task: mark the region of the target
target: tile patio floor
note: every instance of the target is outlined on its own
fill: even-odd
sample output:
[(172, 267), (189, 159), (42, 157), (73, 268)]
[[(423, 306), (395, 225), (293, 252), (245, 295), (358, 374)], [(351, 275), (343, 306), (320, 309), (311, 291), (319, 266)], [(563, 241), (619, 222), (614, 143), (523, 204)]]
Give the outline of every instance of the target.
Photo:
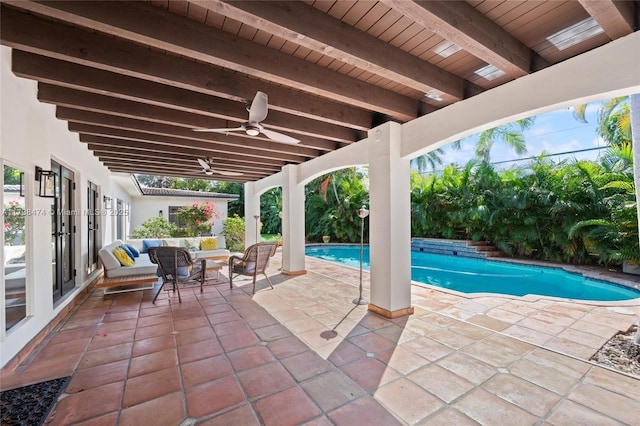
[(542, 299), (494, 297), (468, 298), (413, 285), (414, 316), (388, 320), (350, 303), (357, 294), (358, 271), (307, 258), (308, 275), (289, 277), (278, 274), (279, 252), (270, 265), (274, 291), (261, 279), (255, 296), (250, 295), (251, 281), (239, 281), (240, 288), (229, 289), (226, 277), (211, 281), (202, 294), (193, 286), (182, 291), (183, 303), (179, 304), (176, 296), (164, 292), (153, 306), (151, 291), (105, 296), (97, 289), (75, 308), (16, 371), (1, 371), (2, 390), (69, 375), (73, 376), (48, 425), (298, 425), (391, 425), (395, 424), (488, 425), (640, 424), (640, 379), (615, 372), (585, 361), (615, 333), (629, 328), (640, 314), (640, 303), (623, 306), (599, 306)]

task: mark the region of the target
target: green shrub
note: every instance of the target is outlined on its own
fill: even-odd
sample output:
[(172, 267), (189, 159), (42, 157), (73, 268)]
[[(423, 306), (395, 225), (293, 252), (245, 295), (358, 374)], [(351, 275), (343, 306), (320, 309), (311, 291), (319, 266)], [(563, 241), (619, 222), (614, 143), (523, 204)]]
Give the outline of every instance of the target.
[(239, 217), (236, 213), (233, 217), (229, 217), (223, 221), (223, 229), (221, 233), (225, 238), (227, 248), (231, 251), (244, 251), (245, 229), (245, 223), (244, 218)]
[(163, 217), (151, 217), (142, 224), (134, 228), (131, 234), (131, 238), (167, 238), (176, 236), (178, 231), (175, 225), (168, 222), (168, 220)]

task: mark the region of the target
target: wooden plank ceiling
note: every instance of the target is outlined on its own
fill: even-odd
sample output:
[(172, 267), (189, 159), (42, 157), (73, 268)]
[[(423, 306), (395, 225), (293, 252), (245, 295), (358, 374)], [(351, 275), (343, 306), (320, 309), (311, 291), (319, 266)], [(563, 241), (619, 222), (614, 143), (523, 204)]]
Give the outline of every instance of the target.
[[(637, 1), (593, 0), (567, 1), (511, 0), (427, 1), (393, 0), (369, 1), (277, 1), (155, 0), (144, 2), (81, 1), (19, 1), (1, 1), (1, 43), (12, 48), (12, 65), (15, 75), (38, 81), (38, 100), (56, 105), (56, 114), (111, 171), (246, 181), (259, 179), (279, 171), (284, 164), (298, 164), (363, 139), (367, 130), (388, 120), (405, 122), (549, 66), (633, 32), (640, 8)], [(283, 144), (261, 135), (254, 137), (241, 132), (217, 133), (193, 132), (195, 128), (236, 128), (248, 119), (247, 106), (258, 90), (268, 94), (269, 110), (263, 127), (301, 140), (298, 144)], [(212, 159), (214, 170), (241, 172), (242, 176), (205, 175), (196, 159)]]

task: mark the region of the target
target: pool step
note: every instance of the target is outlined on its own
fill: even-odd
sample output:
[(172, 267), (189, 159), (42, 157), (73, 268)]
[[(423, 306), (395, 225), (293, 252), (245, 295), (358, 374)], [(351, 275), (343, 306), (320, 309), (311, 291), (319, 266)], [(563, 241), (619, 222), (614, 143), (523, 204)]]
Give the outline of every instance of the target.
[(444, 239), (416, 238), (412, 238), (411, 250), (414, 251), (438, 254), (450, 255), (473, 258), (484, 258), (501, 257), (505, 254), (493, 246), (483, 241), (448, 240)]

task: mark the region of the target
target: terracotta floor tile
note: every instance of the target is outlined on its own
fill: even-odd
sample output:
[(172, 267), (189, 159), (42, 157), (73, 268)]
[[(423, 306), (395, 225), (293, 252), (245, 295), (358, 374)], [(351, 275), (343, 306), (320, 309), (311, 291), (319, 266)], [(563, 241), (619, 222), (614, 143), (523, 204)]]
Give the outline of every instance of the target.
[(292, 336), (268, 342), (267, 346), (276, 357), (280, 359), (283, 359), (308, 350), (307, 346), (295, 336)]
[(82, 421), (97, 416), (115, 411), (119, 408), (124, 386), (124, 382), (117, 382), (89, 389), (75, 394), (71, 394), (59, 401), (55, 408), (55, 424), (66, 425)]
[(569, 394), (569, 399), (573, 401), (598, 411), (615, 419), (623, 423), (630, 424), (636, 424), (638, 421), (638, 414), (640, 411), (640, 401), (610, 391), (590, 384), (581, 384)]
[(298, 425), (321, 414), (319, 409), (299, 387), (294, 387), (260, 399), (254, 403), (256, 410), (264, 425), (291, 426)]
[(192, 343), (201, 342), (199, 341), (214, 339), (216, 335), (211, 326), (206, 326), (198, 328), (180, 331), (179, 333), (175, 334), (176, 338), (177, 346), (186, 345)]
[(553, 425), (610, 425), (612, 426), (617, 425), (622, 426), (624, 423), (617, 422), (609, 417), (598, 412), (569, 400), (563, 400), (558, 407), (556, 407), (548, 418), (548, 422)]
[(472, 356), (488, 364), (498, 367), (507, 367), (520, 359), (520, 357), (506, 350), (502, 350), (498, 347), (484, 342), (478, 342), (470, 346), (466, 347), (461, 351)]
[(210, 322), (214, 325), (214, 329), (218, 335), (228, 334), (223, 331), (224, 330), (234, 326), (232, 324), (228, 324), (224, 327), (223, 324), (230, 323), (235, 323), (244, 324), (244, 322), (240, 316), (233, 310), (228, 311), (210, 314), (206, 314)]
[(523, 340), (532, 344), (537, 345), (543, 345), (554, 337), (552, 334), (548, 334), (543, 332), (524, 327), (518, 324), (514, 324), (504, 330), (503, 329), (503, 333), (518, 339)]
[(328, 414), (331, 421), (338, 426), (361, 425), (382, 425), (389, 426), (402, 424), (378, 402), (370, 396), (365, 396), (357, 400), (347, 404)]
[(221, 346), (216, 339), (212, 340), (204, 340), (193, 343), (178, 346), (178, 353), (182, 364), (205, 358), (218, 355), (224, 352)]
[(89, 346), (88, 350), (92, 350), (114, 346), (119, 345), (125, 343), (133, 342), (134, 340), (135, 329), (130, 329), (128, 330), (118, 331), (114, 332), (106, 333), (99, 331), (93, 339)]
[(343, 365), (365, 357), (365, 352), (360, 348), (346, 340), (341, 342), (335, 347), (327, 358), (330, 361), (335, 365), (339, 367)]
[[(389, 409), (398, 417), (409, 424), (415, 424), (436, 411), (445, 405), (445, 403), (414, 383), (406, 379), (401, 378), (376, 390), (374, 394), (375, 399), (381, 402), (385, 407)], [(407, 403), (407, 401), (419, 401), (419, 403)]]
[(157, 352), (133, 358), (132, 357), (129, 372), (129, 378), (164, 369), (178, 365), (178, 357), (175, 349), (167, 349), (162, 351)]
[(457, 375), (450, 371), (435, 364), (431, 364), (411, 373), (407, 378), (447, 403), (451, 402), (475, 387), (475, 385), (464, 378)]
[(545, 343), (545, 347), (558, 352), (582, 359), (589, 359), (598, 351), (599, 347), (594, 347), (588, 346), (560, 337), (556, 337)]
[(232, 321), (222, 322), (223, 323), (212, 321), (214, 330), (218, 336), (222, 336), (234, 334), (242, 332), (247, 332), (251, 330), (244, 320), (243, 320), (234, 312), (233, 314), (237, 316), (237, 319)]
[(184, 405), (181, 393), (176, 392), (122, 410), (119, 419), (118, 426), (138, 426), (142, 425), (173, 426), (180, 424), (185, 417)]
[(438, 415), (433, 416), (421, 424), (426, 426), (427, 425), (438, 425), (473, 426), (478, 426), (478, 423), (474, 421), (459, 411), (455, 409), (451, 408), (447, 408), (442, 411), (437, 414)]
[(126, 343), (118, 345), (112, 346), (101, 349), (94, 350), (86, 352), (79, 363), (79, 368), (88, 368), (121, 360), (130, 358), (132, 353), (133, 343)]
[(273, 361), (275, 358), (265, 346), (252, 346), (245, 348), (232, 352), (226, 354), (235, 371), (240, 371), (255, 367)]
[(209, 322), (206, 316), (202, 315), (204, 316), (200, 316), (184, 319), (174, 320), (173, 325), (174, 325), (174, 329), (180, 331), (198, 328), (202, 327), (209, 326)]
[(430, 361), (434, 361), (448, 355), (453, 352), (453, 349), (447, 346), (426, 337), (418, 337), (401, 344), (400, 346), (412, 352), (413, 352)]
[(240, 332), (236, 334), (227, 335), (219, 337), (219, 341), (226, 352), (229, 352), (246, 347), (258, 344), (259, 340), (258, 339), (253, 331), (246, 331), (244, 332)]
[(371, 332), (353, 337), (348, 339), (349, 341), (362, 349), (366, 352), (378, 353), (388, 349), (394, 346), (393, 342), (385, 338), (374, 332)]
[(135, 340), (142, 340), (160, 336), (169, 335), (174, 331), (172, 323), (163, 323), (137, 328), (135, 335)]
[[(113, 412), (93, 418), (89, 420), (78, 423), (78, 425), (87, 426), (112, 426), (118, 424), (117, 419), (119, 413)], [(54, 419), (54, 422), (47, 423), (47, 425), (51, 424), (53, 425), (57, 424)], [(55, 420), (55, 414), (54, 417)]]
[(198, 423), (198, 426), (227, 426), (231, 425), (246, 426), (259, 426), (260, 424), (250, 404), (246, 404), (237, 408), (207, 420)]
[(55, 344), (49, 343), (45, 346), (39, 354), (36, 360), (43, 359), (49, 359), (68, 356), (72, 354), (77, 354), (79, 358), (87, 348), (91, 341), (90, 337)]
[(486, 381), (497, 373), (497, 369), (494, 367), (477, 359), (462, 353), (455, 353), (436, 362), (436, 364), (452, 372), (476, 385), (478, 385)]
[(577, 384), (578, 379), (572, 377), (557, 369), (550, 367), (538, 364), (527, 359), (522, 359), (509, 367), (509, 372), (530, 382), (559, 394), (564, 394)]
[(640, 401), (640, 388), (638, 379), (610, 370), (602, 368), (591, 368), (582, 381), (586, 384), (590, 384), (619, 393), (634, 399)]
[(133, 349), (133, 357), (135, 357), (176, 347), (175, 336), (168, 334), (166, 335), (140, 340), (135, 341)]
[(535, 415), (541, 417), (545, 415), (561, 398), (561, 396), (552, 392), (530, 383), (520, 378), (511, 375), (503, 374), (498, 374), (483, 385), (483, 389), (490, 392)]
[(397, 346), (381, 353), (377, 354), (376, 358), (401, 374), (405, 375), (429, 363), (429, 361), (422, 357), (400, 346)]
[(59, 332), (54, 336), (52, 338), (49, 344), (57, 344), (62, 343), (69, 342), (86, 338), (92, 338), (97, 328), (93, 326), (88, 326)]
[(103, 321), (106, 323), (135, 319), (137, 319), (139, 315), (138, 310), (131, 310), (125, 311), (120, 312), (116, 311), (111, 311), (106, 314)]
[(217, 356), (209, 357), (199, 360), (181, 365), (183, 383), (185, 388), (189, 388), (198, 384), (223, 377), (233, 373), (231, 366), (225, 357), (221, 355)]
[(267, 313), (261, 313), (257, 314), (244, 316), (243, 317), (247, 324), (254, 329), (257, 329), (267, 327), (267, 326), (279, 324), (279, 323), (274, 317)]
[(305, 382), (301, 385), (323, 411), (328, 412), (353, 400), (365, 394), (362, 388), (341, 371), (333, 371), (319, 376)]
[(276, 391), (284, 388), (289, 387), (295, 383), (290, 374), (277, 362), (271, 362), (249, 370), (245, 370), (237, 374), (238, 379), (244, 388), (246, 393), (249, 398), (256, 398)]
[(80, 370), (75, 373), (72, 378), (65, 391), (68, 393), (76, 393), (107, 384), (125, 380), (129, 365), (129, 359), (114, 362)]
[(457, 409), (470, 418), (481, 424), (491, 425), (506, 424), (518, 425), (531, 424), (535, 424), (537, 418), (529, 413), (514, 405), (484, 390), (478, 388), (461, 399), (453, 403), (453, 407)]
[[(137, 318), (121, 320), (110, 322), (105, 321), (98, 329), (98, 333), (113, 333), (119, 331), (135, 329), (137, 325)], [(108, 317), (109, 315), (105, 316)]]
[(179, 370), (177, 366), (151, 372), (140, 376), (129, 378), (126, 383), (122, 406), (125, 408), (148, 401), (169, 393), (175, 392), (181, 389)]
[(373, 392), (379, 387), (390, 381), (399, 377), (399, 374), (391, 369), (387, 369), (386, 365), (375, 359), (371, 358), (363, 358), (365, 359), (358, 360), (346, 365), (341, 368), (349, 377), (369, 392)]
[(233, 376), (226, 376), (218, 380), (211, 381), (185, 390), (185, 394), (188, 414), (189, 416), (199, 418), (233, 406), (242, 403), (245, 399), (244, 395), (238, 382)]
[(282, 325), (278, 324), (274, 324), (254, 329), (255, 332), (261, 340), (269, 342), (291, 336), (292, 334), (287, 328)]
[(298, 382), (300, 382), (317, 375), (328, 371), (333, 368), (332, 364), (321, 357), (314, 351), (308, 351), (288, 358), (281, 362), (284, 366), (293, 376)]

